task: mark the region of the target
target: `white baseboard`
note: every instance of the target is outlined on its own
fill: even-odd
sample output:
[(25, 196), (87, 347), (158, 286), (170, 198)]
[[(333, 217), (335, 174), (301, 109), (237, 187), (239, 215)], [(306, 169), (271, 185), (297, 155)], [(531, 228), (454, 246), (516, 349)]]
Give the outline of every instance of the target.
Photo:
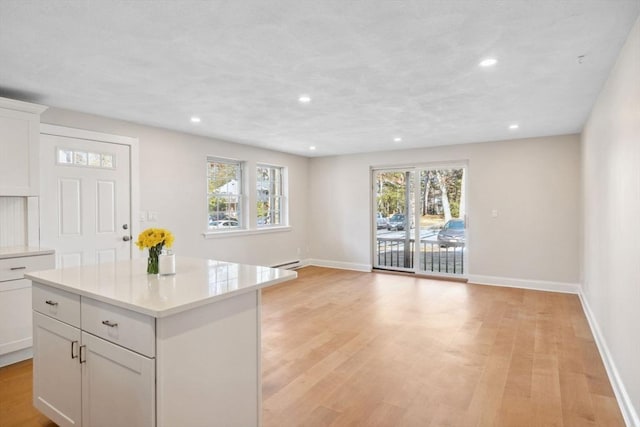
[(599, 325), (589, 305), (587, 300), (581, 292), (579, 296), (587, 319), (598, 348), (619, 406), (626, 424), (628, 427), (640, 427), (640, 416), (636, 410), (620, 376), (604, 338), (600, 330)]
[(32, 347), (31, 347), (20, 350), (11, 353), (0, 355), (0, 367), (6, 366), (12, 364), (25, 360), (29, 359), (33, 357)]
[(301, 262), (305, 265), (309, 265), (323, 267), (350, 270), (365, 272), (372, 272), (372, 264), (364, 264), (352, 263), (336, 261), (329, 260), (311, 259), (306, 259)]
[(581, 286), (576, 283), (557, 282), (534, 280), (520, 279), (494, 276), (474, 275), (467, 275), (468, 283), (484, 285), (490, 285), (506, 287), (521, 288), (535, 290), (556, 292), (576, 294), (580, 293)]

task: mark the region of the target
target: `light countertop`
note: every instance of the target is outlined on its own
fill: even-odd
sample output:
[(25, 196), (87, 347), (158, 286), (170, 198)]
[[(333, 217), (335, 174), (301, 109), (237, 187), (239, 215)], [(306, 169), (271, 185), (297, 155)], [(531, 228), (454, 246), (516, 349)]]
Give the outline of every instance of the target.
[(36, 272), (25, 274), (25, 278), (47, 285), (97, 300), (158, 318), (165, 317), (184, 311), (296, 278), (297, 272), (288, 270), (203, 259), (183, 257), (176, 257), (176, 274), (168, 276), (147, 275), (146, 270), (147, 262), (146, 258), (120, 262)]
[(46, 248), (23, 246), (15, 246), (11, 247), (0, 247), (0, 259), (14, 258), (18, 257), (44, 255), (53, 254), (55, 250)]

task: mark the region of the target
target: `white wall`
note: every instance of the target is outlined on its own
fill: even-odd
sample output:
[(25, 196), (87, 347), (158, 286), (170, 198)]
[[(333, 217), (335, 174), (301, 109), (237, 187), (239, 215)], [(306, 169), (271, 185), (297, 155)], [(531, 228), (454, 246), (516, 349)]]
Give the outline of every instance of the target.
[(582, 182), (584, 227), (583, 286), (584, 297), (597, 330), (602, 347), (608, 355), (611, 369), (620, 381), (619, 398), (626, 406), (627, 423), (640, 427), (640, 306), (640, 19), (635, 25), (593, 109), (582, 135)]
[[(577, 284), (579, 279), (579, 192), (579, 137), (575, 135), (471, 144), (399, 151), (317, 158), (310, 161), (311, 224), (316, 224), (308, 230), (312, 258), (364, 266), (371, 264), (371, 201), (370, 166), (410, 165), (449, 161), (468, 161), (469, 274), (494, 278), (555, 282), (563, 284)], [(490, 212), (494, 209), (498, 209), (498, 217), (493, 219)]]
[[(141, 228), (157, 226), (169, 228), (176, 237), (174, 250), (178, 254), (265, 265), (274, 265), (304, 258), (307, 239), (308, 175), (308, 158), (177, 132), (50, 107), (42, 117), (40, 122), (138, 138), (140, 150), (140, 210), (158, 212), (158, 223), (144, 222), (140, 224)], [(206, 187), (206, 160), (208, 155), (246, 160), (249, 171), (253, 171), (257, 162), (261, 162), (287, 167), (289, 179), (289, 206), (291, 231), (205, 240), (201, 235), (206, 229), (207, 212)], [(46, 212), (49, 208), (43, 205), (42, 212)], [(255, 178), (255, 171), (248, 176)]]

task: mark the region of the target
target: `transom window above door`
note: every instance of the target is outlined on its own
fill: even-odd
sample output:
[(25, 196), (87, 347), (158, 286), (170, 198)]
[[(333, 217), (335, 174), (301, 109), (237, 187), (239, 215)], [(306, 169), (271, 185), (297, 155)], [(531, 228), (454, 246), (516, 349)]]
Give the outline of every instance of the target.
[(59, 165), (75, 166), (101, 168), (106, 169), (115, 169), (115, 155), (111, 153), (98, 153), (89, 151), (66, 148), (56, 148), (56, 163)]

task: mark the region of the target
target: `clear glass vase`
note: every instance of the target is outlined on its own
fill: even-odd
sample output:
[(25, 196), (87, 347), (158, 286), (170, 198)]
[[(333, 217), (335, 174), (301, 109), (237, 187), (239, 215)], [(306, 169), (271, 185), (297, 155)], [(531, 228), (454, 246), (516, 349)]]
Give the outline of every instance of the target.
[(160, 244), (156, 246), (149, 248), (149, 254), (147, 268), (147, 274), (159, 274), (159, 256), (161, 252), (163, 244)]

